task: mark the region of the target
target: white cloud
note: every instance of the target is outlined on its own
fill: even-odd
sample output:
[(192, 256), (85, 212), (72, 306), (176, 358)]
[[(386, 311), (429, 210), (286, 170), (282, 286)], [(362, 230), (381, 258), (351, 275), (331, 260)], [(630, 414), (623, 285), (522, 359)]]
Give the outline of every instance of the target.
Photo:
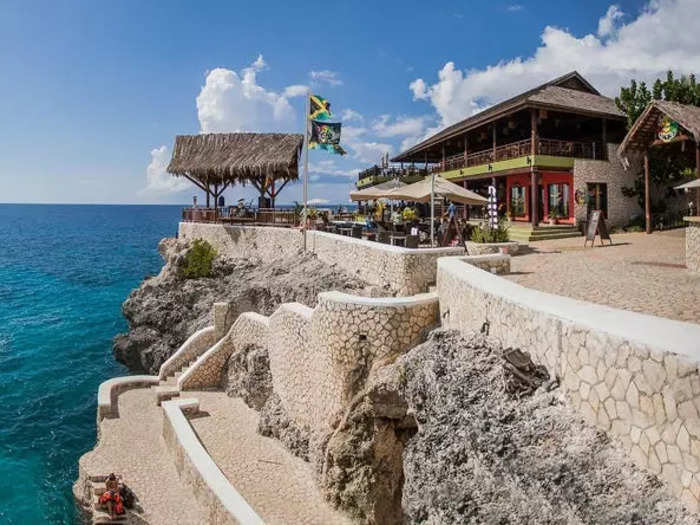
[(525, 7), (519, 4), (511, 4), (506, 7), (506, 10), (510, 12), (515, 12), (522, 11), (524, 8)]
[(310, 74), (312, 80), (318, 83), (325, 83), (331, 86), (336, 86), (344, 84), (338, 77), (338, 73), (334, 71), (328, 70), (321, 70), (319, 71), (311, 71)]
[(608, 9), (599, 23), (599, 29), (606, 37), (589, 34), (579, 37), (564, 29), (547, 26), (541, 35), (542, 43), (532, 56), (524, 58), (518, 57), (479, 69), (459, 70), (453, 62), (447, 62), (438, 72), (438, 81), (429, 86), (421, 77), (413, 81), (409, 86), (415, 100), (427, 100), (434, 107), (440, 119), (440, 127), (456, 122), (486, 107), (572, 70), (576, 69), (603, 93), (612, 96), (617, 95), (621, 86), (628, 84), (630, 79), (652, 81), (670, 69), (682, 74), (700, 70), (700, 41), (697, 37), (697, 21), (700, 17), (700, 3), (696, 0), (651, 0), (635, 19), (626, 24), (620, 24), (620, 11)]
[(306, 88), (298, 85), (287, 86), (281, 94), (261, 86), (257, 82), (257, 74), (268, 67), (261, 54), (250, 66), (243, 69), (239, 73), (225, 68), (215, 68), (207, 74), (205, 82), (196, 100), (201, 131), (206, 132), (269, 131), (292, 130), (295, 123), (295, 112), (287, 99), (305, 94)]
[(170, 154), (167, 147), (164, 145), (151, 151), (151, 161), (146, 170), (146, 174), (147, 186), (140, 191), (141, 194), (148, 193), (173, 193), (183, 191), (192, 187), (191, 183), (184, 178), (172, 176), (166, 170), (170, 160)]
[(613, 34), (616, 30), (616, 24), (624, 15), (624, 14), (617, 5), (611, 5), (604, 16), (599, 19), (597, 35), (602, 38)]
[(372, 140), (362, 140), (366, 135), (368, 130), (363, 127), (346, 126), (342, 128), (341, 139), (341, 144), (348, 146), (352, 153), (352, 158), (363, 163), (378, 163), (380, 159), (384, 154), (393, 152), (393, 147), (391, 144), (379, 142)]
[(320, 180), (319, 179), (321, 175), (328, 175), (344, 177), (356, 177), (359, 169), (341, 169), (337, 167), (334, 160), (321, 160), (323, 161), (309, 163), (309, 173), (315, 174), (315, 179), (314, 176), (309, 177), (313, 180)]
[(373, 123), (372, 128), (378, 137), (414, 136), (422, 134), (426, 123), (426, 117), (411, 117), (403, 116), (397, 117), (392, 123), (390, 115), (380, 115)]
[(341, 117), (341, 120), (346, 121), (357, 121), (361, 122), (364, 118), (362, 114), (350, 108), (343, 110)]
[(304, 85), (291, 85), (286, 87), (282, 95), (287, 98), (291, 98), (301, 96), (305, 96), (308, 91), (308, 86)]

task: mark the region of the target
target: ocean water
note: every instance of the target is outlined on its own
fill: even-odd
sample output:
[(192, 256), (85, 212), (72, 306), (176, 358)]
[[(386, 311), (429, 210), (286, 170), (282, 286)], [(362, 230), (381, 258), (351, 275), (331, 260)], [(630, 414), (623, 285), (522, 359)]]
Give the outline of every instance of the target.
[(96, 395), (98, 384), (111, 377), (127, 374), (127, 370), (112, 359), (111, 338), (128, 328), (119, 307), (128, 294), (145, 276), (157, 273), (162, 264), (156, 245), (161, 238), (175, 235), (180, 212), (180, 206), (0, 205), (0, 524), (74, 523), (76, 516), (70, 487), (77, 476), (77, 459), (94, 445), (96, 437)]

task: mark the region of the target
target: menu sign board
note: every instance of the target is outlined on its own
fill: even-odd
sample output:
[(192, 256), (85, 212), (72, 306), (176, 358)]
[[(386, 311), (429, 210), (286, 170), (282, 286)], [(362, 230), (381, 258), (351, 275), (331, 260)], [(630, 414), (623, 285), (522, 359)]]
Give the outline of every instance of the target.
[(590, 215), (588, 225), (586, 232), (586, 237), (583, 245), (586, 246), (588, 241), (590, 241), (593, 247), (596, 235), (600, 236), (601, 245), (603, 245), (603, 239), (608, 240), (612, 245), (612, 241), (608, 232), (604, 217), (603, 216), (601, 210), (593, 210)]

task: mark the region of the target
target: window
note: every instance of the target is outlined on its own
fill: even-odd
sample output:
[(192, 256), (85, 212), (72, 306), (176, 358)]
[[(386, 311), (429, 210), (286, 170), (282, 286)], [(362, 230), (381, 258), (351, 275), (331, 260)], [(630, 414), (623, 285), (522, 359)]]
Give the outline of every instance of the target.
[(564, 218), (570, 217), (569, 197), (570, 193), (569, 184), (560, 184), (549, 184), (548, 188), (549, 202), (549, 214), (555, 214), (559, 217)]
[(526, 207), (525, 202), (526, 188), (522, 186), (512, 186), (511, 189), (510, 201), (510, 205), (511, 215), (514, 217), (522, 217), (526, 215)]

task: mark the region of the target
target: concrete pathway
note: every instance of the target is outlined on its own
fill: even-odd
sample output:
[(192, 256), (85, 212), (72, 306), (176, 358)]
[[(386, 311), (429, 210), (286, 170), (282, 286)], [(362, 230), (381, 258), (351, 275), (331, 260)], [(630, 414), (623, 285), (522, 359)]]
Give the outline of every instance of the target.
[(530, 243), (531, 252), (513, 257), (511, 261), (511, 274), (507, 278), (528, 287), (556, 294), (638, 312), (679, 320), (700, 323), (700, 274), (685, 269), (685, 258), (684, 229), (676, 229), (647, 235), (643, 233), (612, 234), (613, 246), (600, 247), (598, 239), (594, 248), (583, 248), (584, 237), (534, 242)]
[(180, 524), (189, 525), (206, 524), (205, 515), (188, 487), (181, 484), (175, 467), (175, 463), (162, 438), (162, 409), (156, 405), (153, 389), (136, 389), (122, 393), (119, 397), (119, 418), (103, 420), (101, 424), (102, 438), (97, 448), (80, 458), (81, 470), (88, 475), (106, 475), (112, 472), (123, 476), (125, 482), (135, 493), (144, 509), (143, 522), (152, 525)]
[(259, 435), (256, 431), (258, 418), (258, 413), (246, 406), (241, 399), (229, 397), (223, 392), (186, 392), (186, 397), (200, 399), (200, 411), (209, 415), (200, 415), (190, 420), (198, 436), (211, 456), (236, 489), (268, 524), (337, 524), (352, 523), (347, 517), (334, 510), (325, 502), (315, 484), (311, 465), (292, 455), (276, 440)]

